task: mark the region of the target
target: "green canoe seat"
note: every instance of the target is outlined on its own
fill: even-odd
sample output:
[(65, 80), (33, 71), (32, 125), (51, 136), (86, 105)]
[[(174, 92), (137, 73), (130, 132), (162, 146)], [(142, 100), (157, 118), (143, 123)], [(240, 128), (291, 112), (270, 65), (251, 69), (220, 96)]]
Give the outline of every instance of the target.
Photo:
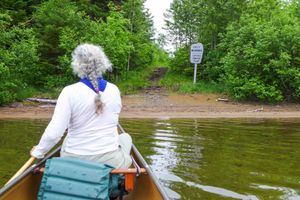
[(119, 180), (119, 175), (110, 175), (110, 173), (113, 168), (112, 166), (74, 158), (67, 158), (55, 157), (51, 159), (48, 159), (45, 165), (45, 169), (38, 194), (38, 200), (84, 200), (88, 199), (99, 200), (109, 200), (109, 194), (114, 188), (118, 188)]

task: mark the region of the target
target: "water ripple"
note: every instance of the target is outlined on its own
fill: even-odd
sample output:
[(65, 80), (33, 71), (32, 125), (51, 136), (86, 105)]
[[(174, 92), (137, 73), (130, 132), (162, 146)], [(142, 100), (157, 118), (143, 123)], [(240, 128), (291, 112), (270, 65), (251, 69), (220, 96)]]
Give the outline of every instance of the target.
[(225, 197), (228, 197), (236, 199), (247, 200), (258, 200), (258, 198), (254, 195), (245, 195), (234, 192), (226, 189), (212, 186), (203, 185), (191, 182), (187, 182), (185, 183), (189, 186), (196, 187), (204, 191), (215, 194)]
[(285, 194), (281, 196), (279, 198), (283, 200), (300, 200), (300, 195), (293, 189), (285, 187), (272, 186), (264, 185), (255, 185), (254, 183), (253, 187), (256, 188), (267, 190), (274, 190), (279, 191)]
[[(136, 146), (147, 161), (166, 189), (169, 196), (173, 199), (190, 199), (194, 200), (203, 199), (215, 200), (224, 199), (274, 199), (300, 200), (300, 167), (300, 121), (274, 120), (249, 120), (245, 119), (239, 120), (213, 119), (209, 120), (201, 119), (122, 119), (121, 123), (126, 131), (130, 133)], [(16, 121), (0, 121), (0, 177), (7, 178), (28, 158), (28, 152), (33, 144), (37, 143), (47, 123), (38, 121)]]

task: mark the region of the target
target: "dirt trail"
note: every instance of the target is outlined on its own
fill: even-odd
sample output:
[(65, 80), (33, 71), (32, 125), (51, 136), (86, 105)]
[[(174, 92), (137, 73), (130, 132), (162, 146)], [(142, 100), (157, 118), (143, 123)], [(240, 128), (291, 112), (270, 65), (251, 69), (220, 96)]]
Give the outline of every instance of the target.
[[(123, 106), (121, 114), (121, 118), (290, 118), (288, 119), (295, 118), (300, 119), (300, 104), (283, 104), (271, 105), (256, 103), (238, 103), (230, 100), (227, 102), (216, 100), (222, 96), (215, 94), (193, 94), (187, 95), (168, 93), (165, 89), (158, 86), (158, 82), (165, 74), (167, 69), (162, 67), (154, 71), (152, 76), (148, 79), (152, 82), (152, 85), (142, 90), (138, 94), (132, 95), (127, 95), (122, 97)], [(25, 106), (21, 103), (15, 103), (10, 106), (0, 107), (0, 118), (26, 118), (47, 119), (51, 118), (55, 106), (35, 103)]]
[(300, 118), (300, 104), (290, 104), (268, 105), (256, 103), (238, 103), (230, 100), (227, 102), (217, 100), (222, 96), (215, 94), (192, 94), (188, 95), (169, 93), (157, 84), (160, 79), (164, 76), (168, 69), (161, 67), (154, 71), (152, 76), (149, 78), (152, 83), (152, 85), (141, 91), (141, 93), (134, 95), (128, 95), (123, 97), (123, 107), (121, 117), (130, 118)]
[(162, 95), (166, 93), (165, 89), (158, 85), (158, 81), (162, 78), (163, 78), (167, 71), (167, 68), (163, 67), (161, 67), (153, 71), (153, 73), (149, 78), (149, 80), (152, 84), (146, 88), (142, 90), (141, 89), (141, 93), (149, 94), (152, 95), (150, 94), (156, 95), (154, 94)]

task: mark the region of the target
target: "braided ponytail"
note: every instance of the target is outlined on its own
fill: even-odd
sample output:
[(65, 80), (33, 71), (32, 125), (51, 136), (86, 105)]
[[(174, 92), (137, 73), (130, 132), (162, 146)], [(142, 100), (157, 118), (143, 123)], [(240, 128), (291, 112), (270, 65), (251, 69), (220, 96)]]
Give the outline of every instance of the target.
[(101, 95), (99, 89), (98, 81), (96, 76), (93, 73), (88, 76), (88, 77), (96, 92), (97, 93), (94, 100), (96, 109), (96, 113), (99, 114), (103, 112), (104, 103), (101, 100)]
[(99, 114), (103, 112), (103, 109), (105, 105), (101, 100), (101, 95), (99, 91), (98, 81), (97, 79), (103, 75), (106, 71), (111, 71), (112, 69), (112, 65), (111, 63), (100, 46), (98, 46), (90, 44), (81, 44), (73, 51), (72, 56), (72, 66), (74, 74), (81, 78), (88, 78), (91, 82), (97, 94), (95, 97), (95, 101), (96, 113)]

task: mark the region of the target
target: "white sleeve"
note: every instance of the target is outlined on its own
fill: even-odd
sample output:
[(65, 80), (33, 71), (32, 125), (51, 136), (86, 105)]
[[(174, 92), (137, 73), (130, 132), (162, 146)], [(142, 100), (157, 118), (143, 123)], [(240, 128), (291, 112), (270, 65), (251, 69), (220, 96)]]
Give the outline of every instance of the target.
[(44, 156), (51, 148), (57, 144), (63, 135), (69, 124), (70, 119), (71, 115), (71, 108), (68, 96), (69, 96), (67, 90), (64, 88), (58, 98), (54, 113), (50, 122), (44, 132), (41, 138), (39, 143), (36, 147), (32, 152), (31, 155), (39, 159), (44, 157)]
[(121, 111), (122, 107), (122, 103), (120, 91), (118, 88), (119, 87), (116, 87), (115, 94), (115, 110), (114, 108), (115, 113), (117, 113), (119, 115)]

